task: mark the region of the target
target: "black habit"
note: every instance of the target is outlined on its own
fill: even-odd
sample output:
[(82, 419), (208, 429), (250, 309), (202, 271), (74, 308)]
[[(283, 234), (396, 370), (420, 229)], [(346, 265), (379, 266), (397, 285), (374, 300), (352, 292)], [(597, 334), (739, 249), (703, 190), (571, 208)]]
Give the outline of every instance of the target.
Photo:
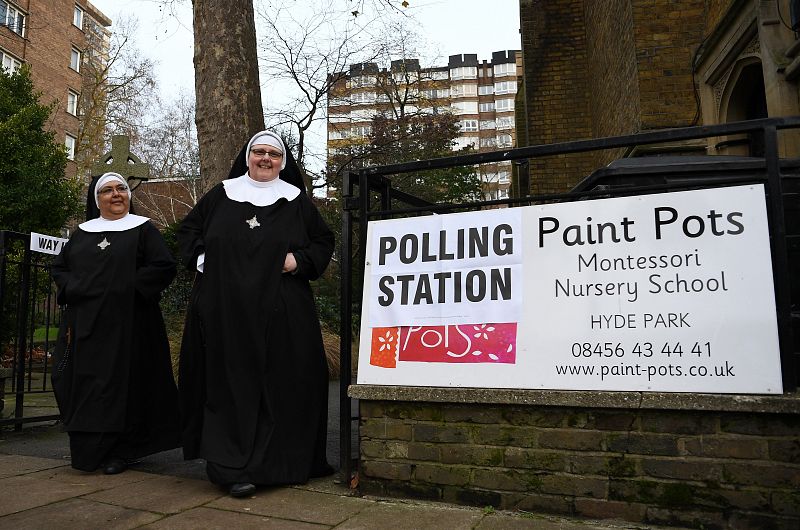
[(123, 231), (89, 232), (78, 229), (52, 264), (52, 275), (58, 287), (58, 303), (64, 306), (52, 373), (53, 387), (65, 429), (69, 433), (73, 468), (92, 471), (112, 458), (130, 460), (179, 446), (178, 394), (172, 373), (168, 341), (159, 305), (160, 293), (175, 277), (175, 262), (157, 229), (147, 220), (138, 226)]
[[(180, 382), (185, 459), (206, 458), (209, 479), (216, 484), (251, 483), (265, 485), (302, 483), (332, 471), (325, 458), (327, 427), (327, 367), (319, 322), (309, 281), (320, 276), (330, 261), (334, 245), (334, 236), (307, 195), (302, 192), (290, 200), (284, 197), (265, 207), (229, 199), (221, 182), (206, 194), (184, 220), (178, 232), (180, 250), (187, 267), (195, 272), (198, 255), (205, 253), (202, 274), (198, 272), (191, 297), (181, 351)], [(287, 252), (294, 253), (298, 267), (294, 273), (281, 273)]]

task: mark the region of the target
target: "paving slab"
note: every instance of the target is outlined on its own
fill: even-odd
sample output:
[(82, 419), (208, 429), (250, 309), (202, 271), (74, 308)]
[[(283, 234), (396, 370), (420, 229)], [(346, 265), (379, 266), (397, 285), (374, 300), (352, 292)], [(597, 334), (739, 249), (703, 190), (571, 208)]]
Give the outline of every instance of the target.
[(42, 470), (69, 466), (68, 462), (61, 461), (52, 459), (27, 456), (0, 454), (0, 478), (22, 475)]
[(328, 530), (330, 526), (297, 521), (292, 521), (245, 513), (238, 513), (203, 507), (198, 507), (163, 519), (143, 527), (147, 529), (194, 530), (216, 530), (220, 529), (239, 530)]
[(327, 525), (336, 525), (357, 514), (376, 503), (360, 498), (339, 496), (331, 494), (291, 488), (265, 488), (256, 490), (255, 494), (249, 498), (237, 499), (225, 496), (209, 504), (209, 507), (239, 512), (244, 512), (289, 520), (302, 521)]
[(93, 486), (97, 490), (105, 490), (115, 488), (125, 484), (156, 479), (157, 475), (133, 471), (127, 471), (123, 473), (114, 475), (105, 475), (101, 472), (84, 472), (65, 466), (32, 473), (27, 476), (34, 478), (41, 478), (59, 481), (68, 484)]
[(338, 526), (335, 530), (410, 530), (427, 529), (470, 530), (476, 527), (484, 516), (481, 510), (418, 504), (401, 504), (381, 502), (376, 502)]
[(0, 479), (0, 491), (5, 492), (0, 497), (0, 516), (6, 515), (50, 504), (96, 491), (98, 487), (90, 485), (75, 485), (45, 478), (36, 478), (26, 475)]
[(16, 513), (0, 519), (0, 527), (18, 530), (82, 530), (93, 528), (108, 530), (120, 530), (136, 528), (159, 519), (163, 515), (91, 501), (84, 499), (70, 499), (45, 506)]
[(172, 514), (200, 506), (226, 494), (221, 490), (207, 481), (188, 479), (166, 476), (154, 476), (151, 480), (139, 481), (125, 484), (89, 495), (85, 498), (130, 508), (144, 510), (166, 514)]

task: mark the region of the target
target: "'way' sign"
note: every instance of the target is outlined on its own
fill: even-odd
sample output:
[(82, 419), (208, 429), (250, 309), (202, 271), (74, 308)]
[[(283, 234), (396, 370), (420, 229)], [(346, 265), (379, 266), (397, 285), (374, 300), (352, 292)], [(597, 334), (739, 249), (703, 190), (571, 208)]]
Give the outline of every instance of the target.
[(55, 255), (59, 254), (68, 240), (63, 238), (60, 238), (32, 232), (31, 235), (30, 250), (37, 252)]

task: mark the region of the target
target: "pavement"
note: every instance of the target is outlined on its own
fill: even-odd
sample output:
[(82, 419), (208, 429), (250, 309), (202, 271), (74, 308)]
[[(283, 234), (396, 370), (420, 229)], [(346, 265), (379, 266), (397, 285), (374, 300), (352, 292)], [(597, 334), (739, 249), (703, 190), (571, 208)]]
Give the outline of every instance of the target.
[[(131, 528), (178, 529), (331, 529), (344, 530), (367, 529), (413, 529), (528, 530), (650, 529), (654, 527), (618, 521), (602, 521), (559, 517), (520, 511), (503, 511), (394, 498), (363, 496), (338, 481), (335, 476), (312, 480), (307, 485), (258, 488), (253, 496), (240, 499), (229, 498), (227, 492), (207, 481), (203, 460), (184, 461), (178, 449), (143, 458), (122, 474), (110, 476), (73, 470), (70, 466), (68, 438), (57, 421), (25, 426), (20, 433), (8, 428), (0, 430), (0, 529), (127, 529)], [(338, 438), (338, 412), (329, 423), (330, 438)], [(328, 454), (331, 463), (338, 462), (338, 444), (330, 444)], [(336, 403), (338, 391), (332, 387), (331, 403)]]

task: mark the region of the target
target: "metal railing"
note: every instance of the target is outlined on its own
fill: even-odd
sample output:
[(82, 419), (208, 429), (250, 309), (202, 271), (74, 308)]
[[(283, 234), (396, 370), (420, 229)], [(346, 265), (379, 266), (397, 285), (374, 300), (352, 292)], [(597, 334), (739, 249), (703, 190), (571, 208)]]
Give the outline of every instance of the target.
[(50, 275), (49, 258), (32, 252), (30, 248), (30, 235), (0, 230), (0, 369), (7, 373), (10, 369), (10, 383), (0, 378), (14, 400), (14, 409), (12, 415), (3, 407), (0, 426), (13, 425), (18, 432), (24, 423), (58, 420), (59, 414), (25, 414), (25, 398), (30, 395), (51, 393), (50, 376), (50, 363), (55, 347), (60, 311), (55, 299), (55, 289)]

